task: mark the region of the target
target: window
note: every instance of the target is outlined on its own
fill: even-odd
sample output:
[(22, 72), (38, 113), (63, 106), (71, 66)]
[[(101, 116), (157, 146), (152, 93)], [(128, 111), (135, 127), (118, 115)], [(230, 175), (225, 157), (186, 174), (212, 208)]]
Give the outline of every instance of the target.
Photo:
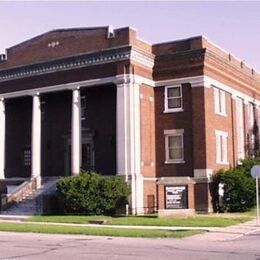
[(31, 150), (29, 149), (25, 149), (24, 152), (24, 166), (31, 166)]
[(214, 87), (214, 99), (215, 113), (220, 115), (227, 116), (226, 111), (226, 98), (225, 91), (219, 89)]
[(184, 130), (182, 129), (174, 129), (172, 130), (166, 130), (164, 131), (165, 137), (165, 146), (166, 158), (165, 163), (184, 163), (184, 157), (183, 140), (183, 136)]
[(253, 103), (249, 103), (248, 106), (248, 124), (249, 130), (251, 130), (252, 132), (254, 125), (254, 113), (255, 115), (254, 110), (254, 105)]
[(238, 162), (239, 164), (240, 160), (245, 158), (245, 142), (244, 123), (244, 110), (243, 106), (244, 100), (238, 97), (237, 96), (236, 103), (236, 116), (237, 134), (237, 154)]
[(81, 119), (82, 121), (86, 119), (86, 96), (84, 95), (85, 96), (81, 96)]
[(216, 140), (216, 163), (221, 164), (228, 164), (228, 158), (227, 160), (228, 154), (228, 133), (223, 131), (215, 130)]
[(181, 86), (168, 86), (170, 87), (165, 87), (165, 112), (176, 112), (183, 111), (182, 93), (182, 89)]

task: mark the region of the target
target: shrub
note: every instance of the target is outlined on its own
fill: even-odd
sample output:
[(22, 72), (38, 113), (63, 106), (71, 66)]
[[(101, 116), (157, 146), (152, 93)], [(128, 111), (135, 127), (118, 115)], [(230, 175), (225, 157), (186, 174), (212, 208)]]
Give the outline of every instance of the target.
[(72, 176), (63, 178), (58, 181), (57, 186), (57, 190), (58, 196), (60, 200), (63, 213), (68, 214), (102, 215), (100, 214), (109, 215), (114, 215), (116, 212), (118, 210), (127, 204), (127, 199), (130, 194), (130, 190), (126, 182), (122, 178), (114, 176), (112, 177), (103, 177), (93, 172), (84, 172), (77, 176)]
[(255, 185), (255, 180), (251, 177), (250, 172), (251, 167), (256, 164), (259, 164), (260, 160), (258, 159), (253, 160), (252, 158), (248, 160), (243, 160), (241, 165), (234, 169), (226, 170), (227, 171), (222, 170), (218, 172), (217, 177), (217, 184), (222, 183), (224, 184), (224, 192), (223, 203), (218, 205), (219, 211), (236, 212), (244, 212), (250, 209), (255, 206), (256, 202)]

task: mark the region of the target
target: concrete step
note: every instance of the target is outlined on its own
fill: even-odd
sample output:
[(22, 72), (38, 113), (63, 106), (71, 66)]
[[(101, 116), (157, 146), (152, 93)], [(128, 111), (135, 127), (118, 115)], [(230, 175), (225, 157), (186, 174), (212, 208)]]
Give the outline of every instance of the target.
[(55, 191), (56, 187), (56, 183), (58, 178), (48, 178), (50, 179), (46, 179), (46, 180), (38, 190), (28, 193), (21, 201), (17, 203), (7, 210), (6, 211), (2, 211), (0, 214), (11, 215), (33, 215), (38, 213), (38, 214), (42, 212), (42, 209), (41, 200), (39, 200), (40, 196), (45, 194), (49, 194), (54, 191)]

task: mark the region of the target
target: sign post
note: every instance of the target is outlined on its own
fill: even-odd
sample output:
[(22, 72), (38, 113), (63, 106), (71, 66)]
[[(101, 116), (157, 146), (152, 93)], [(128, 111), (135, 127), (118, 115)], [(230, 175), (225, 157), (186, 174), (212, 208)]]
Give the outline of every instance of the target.
[(255, 178), (256, 180), (256, 200), (257, 214), (256, 219), (257, 217), (257, 225), (260, 226), (259, 208), (259, 193), (258, 182), (258, 178), (260, 178), (260, 165), (256, 165), (251, 168), (251, 176)]

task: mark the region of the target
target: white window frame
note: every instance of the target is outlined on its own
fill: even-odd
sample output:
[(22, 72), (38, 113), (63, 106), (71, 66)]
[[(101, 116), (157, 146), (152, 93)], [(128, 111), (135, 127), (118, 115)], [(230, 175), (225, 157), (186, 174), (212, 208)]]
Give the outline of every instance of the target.
[[(182, 89), (182, 85), (172, 85), (170, 86), (165, 86), (164, 99), (164, 113), (181, 112), (183, 111), (183, 100)], [(179, 97), (175, 97), (176, 99), (179, 98), (181, 99), (181, 106), (177, 108), (169, 108), (168, 103), (168, 89), (170, 89), (171, 88), (180, 88), (180, 95)]]
[[(174, 164), (185, 163), (184, 158), (184, 138), (183, 140), (184, 129), (172, 129), (168, 130), (164, 130), (165, 140), (165, 164)], [(169, 137), (173, 137), (171, 136), (181, 136), (182, 144), (182, 158), (176, 159), (170, 159), (169, 152)]]
[(214, 102), (215, 114), (217, 114), (223, 116), (227, 116), (227, 110), (226, 97), (226, 93), (225, 91), (214, 86), (213, 85), (214, 97)]
[(224, 131), (219, 130), (215, 130), (216, 142), (216, 163), (219, 164), (223, 164), (227, 165), (229, 164), (228, 159), (228, 133)]

